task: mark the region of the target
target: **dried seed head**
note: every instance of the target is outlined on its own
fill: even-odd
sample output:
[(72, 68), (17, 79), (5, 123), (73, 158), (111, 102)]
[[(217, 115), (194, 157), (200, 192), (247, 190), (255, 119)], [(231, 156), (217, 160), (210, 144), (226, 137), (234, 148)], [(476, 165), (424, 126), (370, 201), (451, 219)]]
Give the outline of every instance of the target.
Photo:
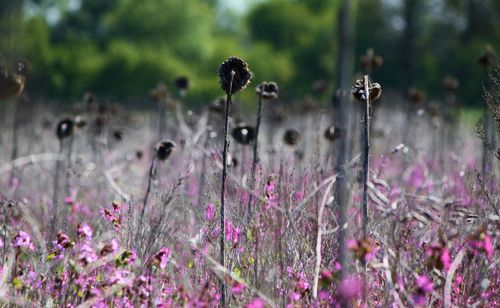
[(270, 100), (278, 98), (279, 90), (277, 83), (272, 81), (270, 82), (263, 81), (256, 89), (256, 93), (264, 99)]
[(56, 130), (56, 134), (58, 138), (58, 139), (62, 140), (63, 139), (71, 136), (73, 132), (74, 122), (70, 119), (62, 119), (58, 124)]
[(486, 45), (484, 52), (481, 55), (478, 59), (479, 64), (480, 64), (486, 68), (497, 65), (498, 59), (495, 51), (491, 45)]
[(167, 159), (175, 150), (176, 146), (174, 142), (172, 141), (163, 141), (159, 143), (155, 146), (156, 156), (160, 161), (163, 161)]
[(329, 87), (329, 84), (327, 80), (321, 79), (316, 81), (315, 81), (312, 86), (312, 89), (314, 93), (319, 94), (323, 93), (327, 91)]
[(180, 76), (175, 80), (175, 84), (178, 89), (181, 90), (187, 90), (189, 87), (189, 80), (188, 78), (184, 76)]
[(140, 160), (142, 159), (143, 155), (143, 151), (141, 150), (136, 150), (135, 154), (137, 159)]
[(371, 71), (379, 67), (383, 64), (383, 59), (380, 55), (376, 55), (373, 49), (369, 48), (368, 50), (367, 48), (366, 54), (361, 56), (360, 63), (364, 70), (365, 71)]
[(318, 101), (314, 99), (311, 95), (306, 95), (303, 100), (301, 100), (298, 104), (298, 108), (300, 112), (312, 112), (316, 111), (319, 107)]
[(327, 140), (332, 142), (338, 139), (341, 135), (341, 130), (337, 127), (333, 125), (331, 125), (325, 130), (324, 135), (324, 136)]
[(80, 129), (84, 128), (87, 124), (87, 122), (84, 118), (80, 116), (76, 116), (74, 120), (74, 123), (77, 128)]
[(290, 129), (285, 132), (284, 139), (285, 143), (291, 146), (295, 146), (298, 142), (300, 138), (300, 136), (299, 132), (293, 129)]
[(240, 123), (237, 127), (233, 129), (232, 134), (233, 138), (239, 143), (243, 145), (248, 145), (252, 143), (254, 139), (255, 135), (255, 131), (253, 127), (245, 124), (246, 123)]
[(223, 113), (225, 109), (225, 104), (226, 100), (224, 97), (220, 97), (216, 99), (210, 104), (209, 109), (212, 112), (219, 113)]
[(113, 133), (113, 136), (116, 141), (121, 141), (123, 138), (123, 132), (119, 130), (115, 130)]
[(408, 90), (407, 95), (407, 97), (412, 103), (417, 104), (421, 103), (422, 102), (426, 99), (426, 95), (424, 92), (413, 87), (412, 87)]
[[(354, 84), (351, 91), (352, 95), (359, 101), (364, 102), (366, 102), (365, 91), (364, 83), (363, 79), (358, 79)], [(381, 86), (377, 83), (369, 83), (369, 96), (370, 102), (372, 102), (378, 99), (381, 95), (382, 89), (381, 91)]]
[(92, 104), (96, 102), (96, 97), (95, 93), (91, 92), (85, 92), (83, 98), (83, 102), (88, 105)]
[(152, 89), (149, 94), (150, 99), (156, 102), (161, 102), (165, 100), (170, 94), (168, 89), (164, 83), (160, 83), (155, 87), (157, 88)]
[[(252, 73), (249, 70), (247, 63), (241, 59), (237, 57), (231, 57), (222, 63), (219, 68), (218, 73), (220, 80), (221, 88), (228, 94), (234, 94), (243, 89), (249, 84), (252, 77)], [(232, 85), (230, 84), (232, 79)]]
[(443, 80), (443, 86), (446, 91), (452, 92), (457, 90), (460, 84), (458, 79), (450, 75), (446, 75), (446, 76)]
[(285, 111), (284, 111), (282, 107), (275, 105), (270, 105), (274, 107), (272, 107), (268, 110), (267, 115), (266, 115), (269, 120), (274, 123), (280, 123), (284, 121), (287, 115)]
[(24, 77), (27, 77), (28, 72), (31, 66), (27, 61), (18, 61), (16, 64), (16, 73)]

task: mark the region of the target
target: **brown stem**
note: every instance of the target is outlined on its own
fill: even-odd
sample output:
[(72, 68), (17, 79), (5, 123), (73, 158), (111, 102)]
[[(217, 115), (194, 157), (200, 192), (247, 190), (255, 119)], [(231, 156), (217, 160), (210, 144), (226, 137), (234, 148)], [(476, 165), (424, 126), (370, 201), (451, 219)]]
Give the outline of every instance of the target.
[[(229, 143), (228, 134), (228, 127), (229, 117), (231, 110), (231, 102), (232, 86), (235, 73), (234, 71), (231, 71), (231, 80), (229, 90), (227, 93), (226, 107), (225, 109), (224, 132), (224, 139), (222, 163), (223, 167), (222, 177), (221, 184), (221, 191), (220, 195), (221, 199), (220, 216), (220, 230), (221, 234), (220, 239), (220, 264), (225, 267), (224, 243), (225, 237), (225, 210), (224, 206), (225, 196), (225, 183), (227, 175), (227, 152)], [(221, 296), (221, 307), (226, 307), (225, 284), (223, 276), (219, 281), (219, 284)]]

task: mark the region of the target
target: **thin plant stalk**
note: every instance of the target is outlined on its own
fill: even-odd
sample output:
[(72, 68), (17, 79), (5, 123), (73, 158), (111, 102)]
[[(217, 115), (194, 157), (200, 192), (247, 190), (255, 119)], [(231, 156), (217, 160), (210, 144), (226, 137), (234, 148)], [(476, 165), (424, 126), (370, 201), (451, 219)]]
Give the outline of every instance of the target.
[[(206, 156), (204, 152), (203, 154), (201, 168), (200, 178), (199, 183), (199, 188), (198, 205), (201, 205), (204, 200), (203, 201), (204, 194), (204, 190), (206, 178), (205, 176), (206, 170)], [(209, 129), (206, 134), (204, 143), (203, 147), (204, 151), (208, 149), (209, 142), (211, 130)], [(212, 113), (209, 109), (208, 113), (207, 126), (210, 127), (211, 125), (211, 115)]]
[(151, 185), (154, 174), (155, 163), (156, 157), (156, 152), (155, 152), (152, 159), (148, 175), (148, 182), (147, 187), (144, 198), (143, 205), (141, 211), (139, 223), (142, 223), (144, 217), (148, 199), (151, 189)]
[(258, 138), (261, 121), (262, 113), (262, 93), (259, 94), (258, 110), (256, 126), (255, 131), (255, 138), (253, 146), (253, 159), (251, 173), (251, 177), (250, 190), (252, 194), (249, 196), (248, 205), (248, 221), (250, 221), (252, 216), (252, 205), (256, 179), (256, 171), (257, 165), (259, 161), (258, 152)]
[(370, 141), (370, 108), (369, 81), (368, 75), (364, 76), (365, 95), (366, 99), (365, 103), (364, 118), (363, 122), (364, 124), (364, 131), (365, 139), (364, 137), (363, 160), (363, 220), (362, 229), (364, 238), (367, 236), (368, 212), (368, 191), (369, 169), (369, 163)]
[[(62, 164), (61, 160), (57, 160), (56, 162), (54, 182), (53, 185), (52, 210), (50, 221), (51, 235), (53, 235), (57, 224), (57, 218), (59, 215), (59, 206), (58, 202), (59, 196), (59, 179), (61, 171), (61, 164)], [(64, 147), (63, 146), (63, 139), (59, 139), (59, 156), (61, 156), (63, 152)]]
[[(362, 205), (363, 207), (362, 226), (362, 230), (363, 238), (367, 238), (368, 212), (368, 191), (369, 169), (370, 136), (370, 98), (369, 79), (368, 75), (364, 75), (364, 82), (365, 104), (363, 125), (364, 127), (364, 131), (363, 160), (363, 201)], [(363, 258), (363, 300), (366, 304), (366, 286), (367, 282), (366, 267), (366, 262)]]
[[(227, 174), (227, 153), (229, 141), (228, 136), (228, 127), (229, 117), (231, 110), (231, 96), (233, 83), (235, 72), (231, 70), (231, 80), (230, 84), (229, 91), (227, 91), (227, 96), (225, 109), (224, 132), (224, 138), (222, 163), (223, 167), (220, 198), (221, 198), (220, 217), (220, 230), (221, 234), (220, 239), (220, 263), (224, 268), (225, 264), (225, 253), (224, 249), (225, 231), (225, 185)], [(223, 277), (219, 280), (221, 299), (221, 306), (225, 307), (226, 303), (225, 290), (225, 283)]]
[[(17, 101), (18, 103), (14, 105), (14, 111), (12, 137), (12, 144), (13, 144), (11, 152), (11, 161), (13, 161), (17, 158), (18, 154), (18, 134), (20, 123), (19, 106), (22, 101), (21, 97), (18, 97)], [(16, 168), (13, 168), (10, 177), (9, 183), (11, 186), (14, 182), (15, 177), (16, 179)]]
[(162, 140), (164, 132), (165, 132), (165, 127), (166, 109), (164, 104), (164, 100), (162, 100), (158, 105), (158, 122), (159, 120), (158, 127), (158, 140)]

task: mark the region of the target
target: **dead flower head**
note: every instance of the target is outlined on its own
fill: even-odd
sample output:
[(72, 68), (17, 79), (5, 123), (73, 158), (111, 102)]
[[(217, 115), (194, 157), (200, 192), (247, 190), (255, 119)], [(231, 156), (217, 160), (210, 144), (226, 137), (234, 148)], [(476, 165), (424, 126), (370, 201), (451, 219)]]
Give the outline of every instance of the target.
[[(358, 79), (354, 84), (351, 91), (352, 95), (359, 101), (364, 102), (366, 102), (365, 89), (365, 87), (363, 79)], [(369, 82), (368, 88), (369, 94), (369, 98), (370, 102), (377, 100), (381, 95), (382, 90), (380, 84), (376, 83), (371, 83)]]
[(168, 141), (163, 141), (157, 144), (155, 148), (156, 153), (156, 157), (161, 161), (163, 161), (167, 159), (175, 150), (176, 146), (174, 142), (172, 141), (166, 140)]
[(272, 81), (270, 82), (263, 81), (256, 89), (256, 93), (264, 99), (270, 100), (278, 98), (279, 90), (277, 83)]
[(218, 74), (220, 79), (221, 88), (228, 94), (234, 94), (243, 89), (249, 84), (252, 77), (252, 73), (250, 71), (246, 62), (241, 59), (237, 57), (230, 57), (229, 59), (223, 62), (220, 66), (218, 70)]

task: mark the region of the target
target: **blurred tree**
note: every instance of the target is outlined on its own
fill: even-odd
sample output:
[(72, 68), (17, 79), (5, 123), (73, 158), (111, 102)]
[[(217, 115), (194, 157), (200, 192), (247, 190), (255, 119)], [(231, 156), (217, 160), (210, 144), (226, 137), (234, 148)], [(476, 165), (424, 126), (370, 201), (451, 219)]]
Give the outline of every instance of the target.
[(0, 3), (0, 64), (5, 61), (7, 65), (17, 60), (21, 56), (23, 49), (23, 36), (22, 36), (24, 24), (23, 23), (23, 12), (24, 0), (2, 0)]
[(266, 43), (279, 52), (290, 54), (296, 68), (296, 73), (291, 80), (291, 88), (295, 89), (289, 94), (296, 95), (310, 90), (312, 82), (322, 78), (331, 79), (334, 63), (331, 55), (333, 51), (335, 27), (332, 27), (335, 14), (334, 4), (324, 1), (321, 5), (333, 8), (328, 10), (311, 10), (316, 7), (306, 1), (299, 1), (295, 2), (279, 0), (272, 0), (261, 3), (252, 9), (247, 18), (250, 35), (253, 40)]
[(417, 67), (417, 47), (418, 29), (420, 29), (420, 19), (422, 12), (422, 4), (421, 0), (403, 0), (404, 31), (401, 39), (402, 55), (402, 67), (405, 71), (402, 75), (404, 81), (402, 90), (406, 93), (409, 88), (415, 85), (416, 81)]

